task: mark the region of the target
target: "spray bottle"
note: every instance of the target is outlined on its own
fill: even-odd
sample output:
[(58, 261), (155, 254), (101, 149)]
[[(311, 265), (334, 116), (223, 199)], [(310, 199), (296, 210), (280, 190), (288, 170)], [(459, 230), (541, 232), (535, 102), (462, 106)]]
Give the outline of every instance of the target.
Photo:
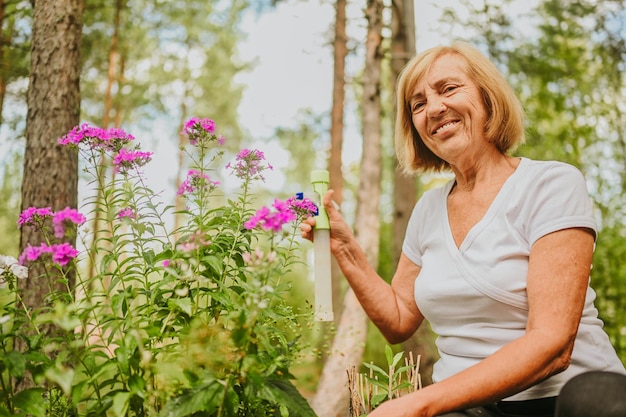
[(311, 173), (311, 181), (316, 198), (319, 197), (318, 212), (316, 219), (316, 225), (314, 229), (314, 267), (315, 289), (315, 320), (320, 321), (333, 321), (334, 317), (333, 311), (332, 298), (331, 262), (330, 245), (330, 224), (328, 216), (323, 204), (323, 200), (324, 196), (328, 190), (329, 180), (329, 172), (326, 170), (316, 170)]

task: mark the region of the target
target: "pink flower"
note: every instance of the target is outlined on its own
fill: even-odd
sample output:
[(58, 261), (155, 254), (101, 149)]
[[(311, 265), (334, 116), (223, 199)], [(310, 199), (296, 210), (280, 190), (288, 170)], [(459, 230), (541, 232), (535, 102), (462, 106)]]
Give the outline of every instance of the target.
[(53, 214), (53, 226), (56, 238), (63, 238), (65, 234), (65, 226), (67, 222), (72, 223), (78, 225), (85, 223), (86, 217), (76, 210), (68, 207), (60, 211)]
[(265, 156), (263, 152), (255, 149), (242, 149), (236, 156), (236, 162), (234, 166), (229, 163), (225, 166), (236, 176), (244, 180), (254, 180), (258, 179), (264, 181), (265, 179), (262, 173), (267, 169), (274, 169), (268, 162), (263, 163), (265, 160)]
[(66, 135), (57, 140), (60, 145), (78, 145), (84, 143), (89, 145), (92, 149), (101, 148), (113, 151), (118, 151), (126, 144), (136, 139), (131, 135), (119, 128), (114, 128), (104, 129), (92, 126), (88, 124), (83, 124), (74, 128)]
[(20, 256), (19, 259), (19, 264), (22, 265), (27, 261), (36, 261), (43, 255), (48, 253), (52, 254), (52, 261), (63, 267), (78, 255), (78, 251), (68, 243), (54, 244), (56, 245), (49, 246), (44, 243), (39, 246), (34, 246), (28, 245)]
[(306, 218), (310, 216), (318, 214), (318, 208), (309, 198), (305, 198), (301, 196), (289, 198), (286, 202), (291, 209), (300, 218)]
[(188, 194), (195, 192), (197, 189), (208, 188), (209, 193), (210, 192), (221, 183), (217, 181), (212, 181), (207, 174), (202, 173), (201, 171), (195, 170), (189, 170), (186, 178), (181, 184), (177, 192), (177, 195), (181, 195)]
[(123, 147), (115, 157), (113, 161), (115, 168), (115, 172), (125, 172), (138, 166), (142, 166), (150, 161), (153, 153), (151, 152), (144, 152), (137, 150), (130, 150)]
[(275, 233), (281, 232), (284, 225), (297, 219), (296, 213), (291, 208), (288, 202), (276, 199), (272, 206), (273, 210), (265, 206), (258, 210), (248, 221), (244, 223), (244, 227), (249, 230), (253, 229), (259, 226), (265, 230), (272, 231)]
[(125, 208), (121, 210), (120, 210), (118, 214), (117, 215), (118, 218), (121, 219), (125, 218), (134, 219), (136, 218), (136, 214), (132, 208)]
[(46, 219), (52, 217), (53, 213), (50, 207), (43, 208), (29, 207), (22, 212), (19, 216), (18, 221), (18, 227), (25, 225), (33, 225)]
[(63, 244), (53, 245), (52, 248), (52, 257), (53, 261), (63, 267), (78, 255), (78, 251), (68, 243), (61, 243)]
[(191, 145), (197, 145), (199, 141), (205, 140), (210, 141), (216, 140), (219, 145), (223, 145), (225, 140), (222, 136), (218, 137), (215, 136), (215, 131), (216, 127), (214, 121), (210, 119), (193, 117), (186, 122), (181, 133), (183, 135), (187, 135)]

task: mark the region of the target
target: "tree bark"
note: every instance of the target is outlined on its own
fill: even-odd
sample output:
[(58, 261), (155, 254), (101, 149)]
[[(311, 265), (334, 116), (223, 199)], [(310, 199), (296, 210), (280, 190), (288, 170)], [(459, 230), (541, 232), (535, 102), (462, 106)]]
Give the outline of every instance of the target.
[[(416, 45), (414, 5), (413, 0), (392, 0), (392, 7), (391, 76), (394, 87), (401, 71), (416, 52)], [(394, 157), (394, 180), (393, 199), (394, 203), (393, 222), (393, 259), (396, 265), (401, 255), (403, 242), (410, 215), (417, 201), (418, 189), (418, 182), (415, 177), (403, 173), (400, 168), (396, 159)], [(401, 345), (405, 353), (412, 352), (414, 356), (420, 355), (420, 372), (424, 386), (431, 382), (432, 367), (437, 357), (437, 352), (432, 333), (425, 323), (414, 335)], [(393, 99), (394, 115), (398, 110), (396, 104), (395, 87), (392, 101)]]
[[(366, 12), (368, 23), (366, 46), (366, 58), (363, 82), (362, 110), (363, 114), (363, 152), (360, 168), (361, 178), (357, 194), (357, 209), (355, 227), (356, 238), (370, 262), (375, 267), (378, 263), (378, 253), (380, 237), (379, 228), (379, 203), (382, 166), (381, 161), (381, 112), (380, 89), (382, 66), (382, 20), (383, 4), (381, 0), (368, 0)], [(352, 366), (360, 366), (366, 340), (368, 318), (353, 292), (349, 290), (346, 294), (340, 321), (328, 358), (323, 369), (317, 391), (311, 403), (312, 407), (319, 416), (332, 417), (346, 415), (349, 403), (349, 392), (347, 388), (347, 370)]]
[[(333, 85), (330, 132), (331, 146), (329, 162), (330, 188), (334, 190), (333, 198), (338, 205), (342, 205), (343, 199), (342, 149), (343, 143), (345, 97), (345, 63), (348, 52), (347, 44), (346, 19), (346, 0), (336, 0), (336, 9), (335, 37), (333, 44), (334, 54)], [(337, 324), (341, 313), (340, 303), (341, 295), (341, 272), (334, 258), (331, 263), (332, 288), (333, 294), (333, 305), (335, 309), (335, 320)]]
[[(47, 0), (34, 2), (31, 55), (31, 64), (27, 102), (26, 148), (24, 158), (24, 172), (22, 186), (22, 209), (33, 207), (50, 207), (55, 211), (68, 207), (77, 208), (78, 158), (74, 150), (58, 145), (57, 140), (79, 123), (80, 105), (79, 77), (80, 73), (80, 48), (83, 4), (82, 0)], [(18, 281), (26, 307), (32, 310), (44, 307), (46, 303), (45, 298), (50, 290), (42, 277), (43, 269), (36, 263), (32, 263), (29, 272), (29, 279)], [(20, 239), (20, 251), (30, 244), (38, 246), (42, 241), (42, 235), (30, 227), (22, 227)], [(61, 290), (74, 287), (74, 277), (70, 275), (68, 285), (53, 281), (53, 288)], [(75, 238), (69, 243), (75, 244)]]

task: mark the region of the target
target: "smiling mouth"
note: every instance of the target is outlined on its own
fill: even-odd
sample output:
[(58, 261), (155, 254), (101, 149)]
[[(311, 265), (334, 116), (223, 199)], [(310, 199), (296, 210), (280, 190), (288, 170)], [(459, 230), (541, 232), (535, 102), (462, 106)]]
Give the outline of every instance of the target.
[(436, 129), (433, 133), (436, 134), (440, 133), (444, 131), (458, 123), (458, 121), (451, 121), (442, 125)]

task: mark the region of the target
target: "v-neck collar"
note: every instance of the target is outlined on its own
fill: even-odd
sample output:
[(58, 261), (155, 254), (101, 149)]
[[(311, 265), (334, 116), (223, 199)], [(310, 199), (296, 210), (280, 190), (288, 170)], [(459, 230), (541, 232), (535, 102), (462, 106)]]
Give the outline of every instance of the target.
[(516, 183), (527, 163), (528, 159), (522, 157), (514, 172), (507, 178), (491, 203), (483, 217), (472, 227), (458, 247), (455, 242), (450, 223), (447, 203), (447, 199), (456, 181), (455, 179), (450, 180), (446, 185), (443, 193), (445, 197), (443, 203), (444, 216), (442, 216), (447, 243), (452, 251), (462, 253), (471, 247), (472, 243), (489, 224), (497, 214), (505, 201), (507, 201), (508, 197), (515, 187)]

